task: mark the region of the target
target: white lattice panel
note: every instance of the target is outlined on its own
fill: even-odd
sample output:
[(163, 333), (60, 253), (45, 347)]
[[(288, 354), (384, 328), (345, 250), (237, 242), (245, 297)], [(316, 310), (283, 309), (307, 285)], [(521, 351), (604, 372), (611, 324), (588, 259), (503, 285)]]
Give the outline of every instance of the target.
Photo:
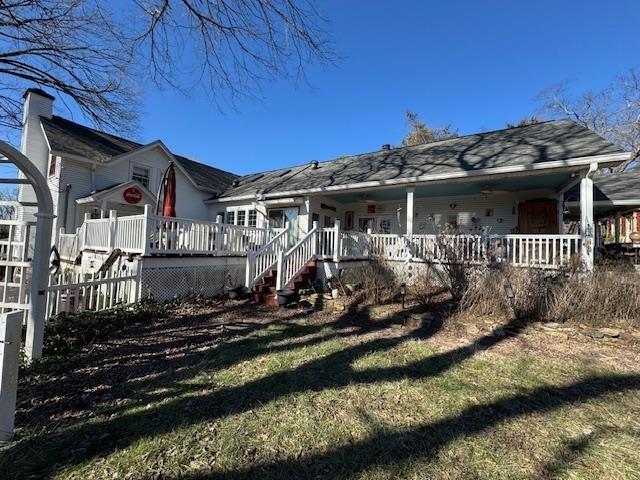
[(145, 299), (150, 295), (156, 300), (162, 302), (195, 294), (211, 297), (225, 293), (225, 289), (237, 287), (243, 285), (245, 277), (245, 265), (230, 265), (189, 266), (179, 267), (143, 268), (142, 275), (142, 295)]

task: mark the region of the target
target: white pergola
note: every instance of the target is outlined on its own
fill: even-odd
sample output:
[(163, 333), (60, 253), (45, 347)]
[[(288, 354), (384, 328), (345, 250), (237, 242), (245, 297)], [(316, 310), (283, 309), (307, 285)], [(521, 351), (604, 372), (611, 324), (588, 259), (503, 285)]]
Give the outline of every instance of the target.
[[(36, 220), (36, 231), (33, 255), (31, 262), (31, 279), (28, 304), (27, 329), (25, 344), (25, 352), (29, 361), (42, 357), (45, 320), (46, 292), (48, 284), (48, 266), (52, 232), (53, 206), (52, 198), (45, 178), (33, 163), (23, 154), (5, 142), (0, 141), (0, 163), (15, 165), (23, 175), (19, 178), (1, 178), (0, 184), (15, 184), (32, 185), (37, 201), (30, 205), (37, 207)], [(23, 314), (19, 311), (0, 314), (0, 443), (10, 440), (13, 435), (14, 426), (19, 354)], [(8, 266), (4, 275), (9, 275)], [(28, 245), (28, 237), (24, 245)]]

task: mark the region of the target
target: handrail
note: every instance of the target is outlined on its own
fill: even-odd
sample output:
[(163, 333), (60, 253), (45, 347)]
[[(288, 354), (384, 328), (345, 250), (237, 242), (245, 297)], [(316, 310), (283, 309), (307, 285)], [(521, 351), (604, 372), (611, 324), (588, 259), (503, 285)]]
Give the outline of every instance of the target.
[(276, 289), (282, 289), (287, 285), (306, 267), (307, 263), (315, 257), (317, 252), (317, 237), (318, 227), (317, 222), (314, 222), (313, 227), (307, 234), (290, 249), (284, 253), (281, 251), (278, 256)]
[(268, 271), (274, 267), (277, 263), (278, 253), (286, 248), (289, 234), (289, 227), (288, 222), (285, 227), (263, 246), (255, 252), (247, 251), (245, 287), (249, 289), (255, 285), (262, 278), (266, 275)]

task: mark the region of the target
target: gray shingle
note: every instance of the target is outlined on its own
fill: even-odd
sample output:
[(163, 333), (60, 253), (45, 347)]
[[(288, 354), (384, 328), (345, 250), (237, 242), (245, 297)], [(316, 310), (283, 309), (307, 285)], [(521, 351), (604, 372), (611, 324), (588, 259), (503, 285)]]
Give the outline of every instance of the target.
[[(626, 172), (604, 173), (600, 172), (593, 176), (594, 188), (594, 201), (637, 201), (640, 206), (640, 167)], [(580, 197), (580, 189), (578, 184), (570, 189), (565, 194), (565, 201), (578, 201)]]
[(261, 193), (270, 193), (342, 185), (372, 181), (389, 180), (410, 177), (472, 171), (500, 167), (537, 164), (579, 157), (623, 152), (620, 148), (605, 140), (590, 130), (568, 120), (558, 120), (490, 132), (475, 134), (432, 143), (373, 152), (320, 163), (318, 169), (311, 169), (308, 164), (240, 177), (238, 187), (230, 187), (224, 192), (223, 197)]
[[(143, 144), (129, 140), (84, 126), (54, 115), (51, 119), (41, 118), (42, 123), (50, 145), (53, 151), (70, 154), (102, 162), (108, 161), (111, 157), (132, 151), (143, 146)], [(221, 193), (229, 186), (236, 177), (234, 174), (194, 161), (182, 156), (174, 155), (177, 161), (190, 175), (198, 185)]]

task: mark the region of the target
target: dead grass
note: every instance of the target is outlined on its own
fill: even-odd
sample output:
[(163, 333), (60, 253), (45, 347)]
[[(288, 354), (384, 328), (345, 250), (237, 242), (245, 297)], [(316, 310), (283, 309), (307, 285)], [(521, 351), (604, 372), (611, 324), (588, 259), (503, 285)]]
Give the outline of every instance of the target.
[[(114, 479), (295, 478), (417, 479), (538, 478), (631, 479), (640, 477), (640, 376), (637, 345), (570, 344), (519, 323), (507, 324), (507, 336), (493, 336), (482, 324), (475, 335), (464, 334), (458, 322), (436, 317), (416, 331), (405, 329), (398, 315), (372, 320), (364, 308), (357, 316), (320, 313), (305, 317), (294, 311), (280, 311), (229, 303), (206, 307), (192, 305), (174, 311), (168, 318), (131, 326), (62, 363), (39, 365), (21, 375), (17, 442), (0, 449), (0, 478)], [(606, 352), (613, 360), (603, 361), (591, 352)]]

